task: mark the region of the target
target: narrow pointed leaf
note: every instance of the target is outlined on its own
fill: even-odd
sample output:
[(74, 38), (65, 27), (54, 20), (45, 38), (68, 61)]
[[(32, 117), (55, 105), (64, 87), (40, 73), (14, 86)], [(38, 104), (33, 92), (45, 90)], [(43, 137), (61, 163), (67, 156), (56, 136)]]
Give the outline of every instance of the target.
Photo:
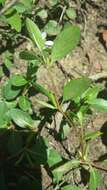
[(107, 100), (101, 99), (102, 98), (97, 98), (95, 99), (87, 102), (92, 106), (90, 107), (92, 107), (99, 111), (103, 112), (107, 112)]
[(29, 35), (32, 40), (37, 46), (39, 49), (40, 50), (42, 50), (45, 46), (45, 44), (40, 31), (38, 27), (31, 19), (27, 18), (26, 20), (26, 24)]

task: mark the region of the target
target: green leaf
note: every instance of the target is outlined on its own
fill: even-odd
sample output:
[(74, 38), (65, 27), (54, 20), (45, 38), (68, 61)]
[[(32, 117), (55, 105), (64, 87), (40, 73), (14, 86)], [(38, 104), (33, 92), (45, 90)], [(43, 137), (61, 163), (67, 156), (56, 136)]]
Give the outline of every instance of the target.
[(40, 104), (45, 107), (52, 109), (56, 109), (54, 106), (44, 101), (40, 100), (39, 101), (36, 97), (36, 102)]
[(10, 9), (6, 15), (6, 17), (8, 24), (10, 24), (12, 28), (13, 28), (18, 32), (22, 31), (21, 30), (21, 20), (20, 16), (16, 10), (12, 9), (11, 10)]
[(100, 172), (95, 169), (91, 167), (90, 170), (90, 177), (89, 186), (89, 190), (96, 190), (100, 184), (102, 179)]
[(58, 150), (53, 149), (55, 148), (49, 147), (51, 148), (48, 148), (47, 152), (47, 156), (48, 160), (47, 160), (49, 167), (51, 167), (55, 165), (56, 164), (60, 163), (62, 160), (61, 156), (60, 155), (57, 151)]
[(37, 83), (33, 84), (33, 86), (37, 92), (39, 92), (48, 97), (49, 99), (53, 104), (56, 109), (57, 107), (57, 105), (55, 97), (53, 93), (46, 89), (42, 86)]
[(77, 16), (76, 13), (75, 9), (71, 8), (69, 8), (66, 10), (66, 14), (68, 18), (69, 16), (69, 19), (73, 19), (73, 21), (76, 17)]
[(0, 118), (5, 118), (5, 115), (8, 110), (8, 108), (5, 102), (6, 101), (0, 101)]
[(85, 91), (89, 88), (91, 84), (91, 80), (85, 77), (81, 77), (83, 78), (74, 79), (67, 83), (64, 88), (63, 97), (63, 101), (74, 100), (78, 99), (76, 98), (81, 98), (81, 97)]
[(86, 93), (84, 93), (82, 98), (84, 98), (88, 101), (87, 102), (92, 100), (96, 98), (98, 94), (101, 90), (101, 86), (97, 85), (95, 85), (91, 87), (86, 91), (84, 92)]
[(85, 138), (84, 136), (85, 140), (93, 140), (102, 135), (103, 134), (99, 131), (95, 131), (97, 132), (93, 132), (85, 134)]
[(59, 182), (64, 174), (65, 173), (72, 169), (79, 167), (80, 163), (80, 161), (78, 160), (71, 160), (73, 161), (69, 161), (61, 166), (60, 166), (52, 171), (53, 175), (57, 182)]
[(18, 13), (22, 13), (25, 12), (26, 8), (23, 4), (19, 2), (20, 3), (17, 3), (14, 7)]
[(55, 21), (53, 20), (51, 20), (45, 25), (44, 30), (48, 35), (54, 35), (52, 36), (59, 34), (62, 27)]
[(4, 63), (6, 68), (9, 70), (10, 70), (10, 69), (13, 65), (11, 61), (12, 60), (6, 59), (5, 59)]
[(0, 3), (3, 4), (4, 4), (6, 0), (0, 0)]
[(107, 100), (101, 99), (102, 98), (99, 98), (89, 101), (88, 102), (92, 108), (93, 108), (99, 111), (103, 112), (107, 112)]
[(7, 100), (12, 100), (16, 98), (19, 94), (21, 91), (22, 90), (16, 87), (13, 87), (11, 84), (10, 80), (6, 82), (2, 89), (2, 93), (4, 98)]
[(40, 51), (42, 51), (42, 50), (45, 46), (45, 44), (40, 31), (38, 27), (31, 19), (27, 18), (26, 20), (26, 24), (29, 35), (33, 42), (36, 44)]
[(0, 128), (7, 128), (8, 124), (8, 123), (5, 119), (1, 118), (0, 119)]
[(32, 8), (32, 4), (33, 0), (20, 0), (20, 1), (24, 6), (26, 9), (31, 9)]
[(63, 58), (74, 49), (75, 49), (80, 40), (80, 28), (77, 26), (72, 26), (70, 25), (66, 27), (65, 28), (57, 37), (54, 42), (54, 44), (52, 49), (52, 53), (51, 57), (53, 63), (54, 62)]
[(37, 56), (33, 53), (29, 51), (25, 50), (26, 51), (22, 51), (20, 54), (20, 58), (26, 60), (30, 61), (31, 60), (36, 60), (37, 58)]
[(5, 102), (3, 101), (1, 101), (0, 104), (0, 128), (6, 128), (8, 124), (9, 120), (8, 121), (7, 111), (8, 113), (8, 108)]
[(37, 13), (37, 17), (38, 16), (42, 19), (44, 20), (45, 19), (48, 17), (47, 10), (43, 9), (41, 10)]
[(33, 127), (33, 121), (30, 115), (27, 113), (17, 108), (13, 108), (12, 110), (11, 108), (9, 115), (10, 113), (11, 118), (14, 122), (14, 123), (20, 127), (24, 128), (27, 127)]
[(27, 84), (28, 82), (23, 76), (23, 75), (18, 74), (14, 74), (10, 79), (11, 84), (14, 86), (19, 87)]
[(20, 108), (24, 111), (28, 111), (31, 110), (31, 103), (29, 99), (25, 96), (20, 96), (19, 101), (18, 103)]
[(65, 186), (62, 188), (60, 189), (63, 190), (82, 190), (80, 188), (75, 185), (69, 185)]

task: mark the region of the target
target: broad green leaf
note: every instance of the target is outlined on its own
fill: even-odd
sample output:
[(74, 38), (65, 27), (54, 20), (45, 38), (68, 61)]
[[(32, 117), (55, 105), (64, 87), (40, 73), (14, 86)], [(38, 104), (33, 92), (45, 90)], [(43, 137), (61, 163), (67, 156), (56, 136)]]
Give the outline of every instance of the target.
[(9, 115), (10, 113), (11, 118), (14, 122), (14, 123), (20, 127), (24, 128), (27, 127), (33, 127), (33, 121), (31, 117), (28, 113), (21, 110), (17, 108), (13, 108), (12, 110), (11, 108)]
[(26, 8), (23, 4), (24, 3), (18, 2), (20, 3), (17, 3), (14, 7), (18, 13), (22, 13), (25, 12)]
[(9, 117), (8, 116), (8, 110), (9, 110), (7, 105), (5, 101), (1, 101), (0, 104), (0, 128), (6, 128), (8, 125), (10, 121)]
[(94, 132), (85, 134), (85, 140), (93, 140), (102, 135), (103, 134), (99, 131)]
[(62, 188), (60, 189), (63, 190), (82, 190), (80, 188), (75, 185), (69, 185), (65, 186)]
[(20, 96), (18, 103), (20, 108), (24, 111), (28, 111), (31, 110), (31, 103), (29, 99), (25, 96)]
[(85, 77), (81, 77), (83, 78), (74, 79), (67, 83), (64, 88), (63, 97), (63, 101), (74, 100), (78, 99), (76, 98), (81, 98), (84, 92), (89, 88), (91, 84), (91, 80)]
[(8, 146), (7, 144), (8, 150), (8, 152), (12, 155), (16, 154), (22, 149), (23, 143), (21, 135), (19, 132), (11, 131), (8, 141)]
[(26, 9), (31, 9), (32, 8), (32, 4), (33, 0), (20, 0), (20, 1), (24, 6)]
[(13, 28), (18, 32), (22, 31), (21, 30), (21, 20), (20, 16), (16, 10), (12, 9), (6, 14), (6, 18), (9, 25), (10, 24), (12, 28)]
[(93, 108), (99, 111), (103, 112), (107, 112), (107, 100), (101, 99), (102, 98), (99, 98), (89, 101), (88, 102), (92, 108)]
[(0, 0), (0, 3), (3, 4), (4, 4), (6, 0)]
[(54, 44), (52, 49), (52, 53), (51, 57), (53, 63), (54, 62), (63, 58), (74, 49), (75, 49), (75, 48), (79, 42), (80, 40), (80, 28), (77, 26), (72, 26), (70, 25), (66, 27), (65, 28), (57, 37), (54, 42)]
[(37, 17), (38, 16), (42, 19), (44, 20), (45, 19), (48, 17), (47, 10), (43, 9), (41, 10), (37, 13)]
[(101, 174), (99, 171), (93, 168), (90, 168), (90, 177), (89, 186), (89, 190), (96, 190), (100, 184), (102, 179)]
[(6, 82), (2, 89), (2, 93), (4, 98), (7, 100), (12, 100), (16, 98), (19, 94), (21, 91), (22, 90), (16, 87), (13, 87), (11, 84), (10, 80)]
[(2, 128), (6, 128), (8, 124), (7, 120), (6, 120), (2, 118), (0, 118), (0, 130)]
[(19, 87), (27, 84), (28, 82), (24, 77), (23, 75), (18, 74), (14, 74), (10, 79), (11, 84), (14, 86)]
[(57, 182), (59, 182), (64, 174), (65, 173), (72, 169), (79, 167), (80, 163), (80, 161), (78, 160), (71, 160), (73, 161), (69, 161), (61, 166), (60, 166), (52, 171), (53, 175)]
[(5, 115), (8, 110), (8, 108), (5, 102), (6, 101), (0, 101), (0, 118), (5, 118)]
[(8, 108), (9, 109), (15, 108), (17, 105), (17, 100), (12, 100), (14, 101), (5, 101), (6, 105)]
[(40, 31), (38, 27), (31, 19), (27, 18), (26, 20), (26, 24), (29, 35), (33, 42), (36, 44), (40, 51), (42, 51), (42, 50), (45, 46), (45, 44)]
[(51, 167), (55, 165), (56, 164), (60, 163), (62, 160), (61, 156), (60, 155), (57, 151), (58, 150), (53, 149), (55, 148), (49, 147), (51, 148), (48, 148), (47, 152), (47, 156), (48, 160), (47, 160), (49, 167)]
[(75, 9), (71, 8), (69, 8), (66, 10), (66, 14), (69, 18), (74, 20), (75, 19), (77, 15)]
[(52, 36), (59, 34), (61, 30), (62, 27), (55, 21), (53, 20), (51, 20), (45, 25), (44, 30), (48, 35), (54, 35)]
[(29, 60), (27, 61), (32, 60), (36, 60), (37, 58), (37, 56), (33, 53), (29, 51), (25, 50), (26, 51), (22, 51), (20, 54), (20, 58), (25, 60)]

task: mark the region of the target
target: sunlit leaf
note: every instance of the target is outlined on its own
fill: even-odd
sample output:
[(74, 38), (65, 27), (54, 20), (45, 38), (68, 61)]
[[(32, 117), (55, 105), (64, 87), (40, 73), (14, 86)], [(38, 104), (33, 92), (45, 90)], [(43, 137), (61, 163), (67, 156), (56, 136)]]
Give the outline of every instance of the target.
[(102, 179), (101, 180), (102, 176), (101, 178), (101, 173), (97, 170), (93, 168), (90, 168), (90, 177), (89, 186), (89, 190), (96, 190), (97, 188), (100, 184)]
[(54, 42), (54, 44), (52, 49), (52, 53), (51, 58), (53, 63), (54, 62), (63, 58), (69, 53), (72, 52), (73, 48), (74, 50), (75, 48), (79, 42), (80, 40), (80, 28), (78, 26), (74, 26), (70, 25), (66, 27), (65, 28), (57, 37)]
[(7, 22), (11, 25), (12, 29), (13, 28), (18, 32), (22, 31), (21, 30), (21, 20), (20, 16), (16, 10), (15, 9), (11, 9), (6, 15)]
[(11, 84), (14, 86), (19, 87), (27, 84), (28, 82), (24, 77), (23, 75), (16, 74), (12, 75), (12, 77), (10, 79)]
[(16, 87), (13, 87), (11, 84), (10, 80), (6, 82), (3, 86), (2, 91), (3, 97), (7, 100), (12, 100), (16, 98), (19, 94), (21, 91), (22, 90)]
[(92, 108), (93, 108), (99, 111), (103, 112), (107, 112), (107, 100), (101, 99), (102, 98), (97, 98), (95, 99), (94, 99), (90, 101), (88, 101), (88, 102)]
[(85, 91), (89, 88), (91, 84), (91, 80), (85, 77), (81, 77), (83, 78), (75, 79), (74, 79), (67, 83), (64, 88), (63, 99), (64, 101), (73, 100), (74, 100), (79, 97), (80, 99), (81, 97)]
[(10, 112), (11, 119), (15, 122), (14, 123), (20, 127), (24, 128), (27, 127), (33, 127), (33, 121), (31, 117), (28, 113), (21, 110), (17, 108), (13, 108), (15, 109), (11, 109)]
[(42, 50), (45, 46), (45, 44), (40, 31), (38, 27), (31, 19), (27, 18), (26, 20), (26, 24), (29, 35), (32, 40), (37, 46), (39, 49), (40, 50)]

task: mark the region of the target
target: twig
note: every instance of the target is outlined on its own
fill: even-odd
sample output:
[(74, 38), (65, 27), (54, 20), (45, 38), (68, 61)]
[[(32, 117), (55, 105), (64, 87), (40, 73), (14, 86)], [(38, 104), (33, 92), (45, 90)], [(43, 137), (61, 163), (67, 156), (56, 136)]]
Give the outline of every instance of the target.
[[(102, 166), (97, 165), (91, 162), (90, 165), (95, 168), (103, 171), (107, 172), (107, 168), (106, 168)], [(79, 162), (83, 165), (85, 165), (89, 166), (89, 163), (87, 163), (83, 161)]]
[(5, 6), (0, 12), (0, 16), (4, 14), (7, 10), (16, 4), (19, 0), (15, 0), (11, 1), (5, 5)]
[(66, 10), (66, 6), (64, 6), (59, 20), (59, 24), (61, 24), (64, 14)]
[(89, 76), (90, 79), (94, 82), (101, 79), (107, 78), (107, 72), (103, 72), (93, 75)]

